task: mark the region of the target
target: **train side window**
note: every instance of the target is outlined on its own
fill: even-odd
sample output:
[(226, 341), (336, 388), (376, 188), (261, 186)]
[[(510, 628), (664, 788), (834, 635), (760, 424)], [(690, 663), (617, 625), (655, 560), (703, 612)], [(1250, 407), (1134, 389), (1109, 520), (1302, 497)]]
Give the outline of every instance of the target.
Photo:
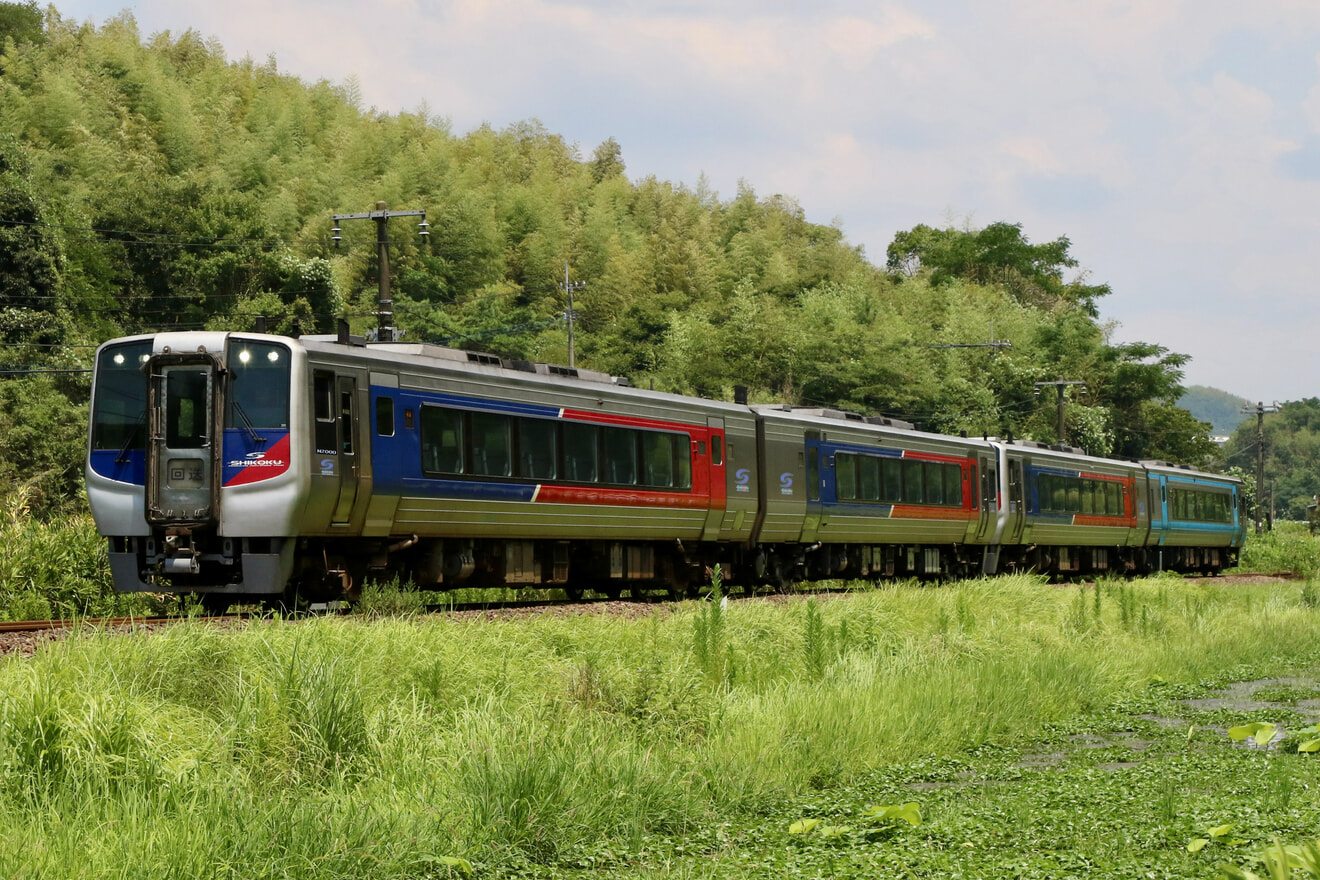
[(882, 474), (882, 491), (881, 500), (890, 503), (895, 503), (902, 500), (902, 461), (894, 458), (884, 458), (881, 466)]
[(603, 458), (605, 470), (605, 482), (620, 485), (635, 485), (637, 481), (637, 441), (636, 432), (625, 428), (608, 427), (603, 429)]
[(1082, 480), (1081, 503), (1081, 513), (1087, 515), (1091, 515), (1095, 513), (1095, 491), (1094, 482), (1090, 480)]
[(1068, 509), (1067, 499), (1068, 481), (1064, 478), (1055, 476), (1050, 478), (1052, 499), (1051, 506), (1052, 511), (1058, 513), (1066, 513)]
[(471, 474), (490, 476), (512, 476), (511, 453), (510, 418), (504, 415), (489, 413), (473, 412), (469, 418), (471, 437)]
[(674, 484), (674, 445), (675, 435), (648, 431), (641, 434), (644, 485), (659, 488), (672, 488)]
[(923, 478), (923, 462), (916, 460), (905, 460), (903, 462), (903, 499), (904, 503), (920, 504), (924, 501)]
[(951, 506), (962, 507), (962, 468), (958, 465), (948, 464), (943, 466), (944, 490), (944, 503)]
[(723, 464), (723, 437), (717, 434), (712, 434), (711, 439), (711, 464), (718, 466)]
[(574, 422), (564, 422), (562, 426), (564, 458), (564, 479), (576, 482), (596, 482), (598, 478), (598, 440), (599, 430), (598, 426)]
[(354, 455), (353, 418), (353, 392), (348, 390), (340, 390), (340, 413), (339, 417), (340, 427), (340, 436), (342, 444), (342, 449), (345, 455)]
[(318, 453), (333, 453), (337, 451), (337, 443), (336, 416), (334, 410), (334, 373), (318, 371), (314, 372), (314, 392), (315, 442)]
[(685, 434), (676, 436), (674, 447), (675, 478), (674, 487), (678, 489), (690, 490), (692, 481), (692, 445), (690, 437)]
[(376, 398), (376, 431), (379, 436), (392, 437), (395, 433), (394, 399), (383, 395)]
[(942, 473), (944, 465), (928, 461), (924, 466), (924, 500), (926, 504), (941, 505), (945, 503), (943, 488), (943, 477)]
[(522, 418), (518, 420), (519, 476), (542, 480), (556, 478), (558, 457), (557, 448), (557, 428), (555, 422), (545, 419)]
[(423, 406), (420, 415), (421, 446), (424, 472), (439, 474), (465, 474), (463, 435), (463, 412), (432, 406)]
[(857, 482), (856, 478), (857, 464), (857, 457), (851, 454), (839, 453), (835, 455), (835, 467), (836, 495), (839, 500), (854, 500), (857, 496)]
[(858, 495), (861, 500), (876, 502), (880, 500), (881, 464), (879, 457), (869, 455), (859, 456), (858, 463), (858, 476), (859, 488)]

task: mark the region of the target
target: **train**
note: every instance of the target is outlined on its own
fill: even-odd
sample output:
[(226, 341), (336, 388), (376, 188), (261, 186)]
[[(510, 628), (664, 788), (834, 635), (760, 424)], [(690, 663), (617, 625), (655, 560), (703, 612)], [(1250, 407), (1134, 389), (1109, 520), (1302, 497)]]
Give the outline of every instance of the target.
[(397, 578), (427, 591), (469, 587), (558, 588), (572, 596), (666, 590), (676, 596), (694, 595), (718, 564), (730, 589), (781, 591), (802, 580), (845, 578), (947, 579), (1029, 570), (1057, 577), (1173, 571), (1212, 574), (1234, 565), (1246, 534), (1240, 480), (1161, 462), (1100, 459), (1075, 448), (1014, 439), (954, 437), (918, 430), (906, 422), (831, 409), (711, 400), (638, 388), (609, 374), (422, 343), (365, 341), (342, 326), (337, 334), (292, 337), (242, 332), (165, 332), (111, 339), (95, 352), (85, 485), (98, 532), (106, 538), (115, 590), (195, 594), (209, 609), (256, 601), (330, 602), (356, 599), (367, 581)]

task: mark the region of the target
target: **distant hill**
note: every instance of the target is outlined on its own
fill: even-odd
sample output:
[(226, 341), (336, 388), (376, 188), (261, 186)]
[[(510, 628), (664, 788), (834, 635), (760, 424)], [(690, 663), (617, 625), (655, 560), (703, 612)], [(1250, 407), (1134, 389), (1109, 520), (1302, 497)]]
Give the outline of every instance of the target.
[(1185, 393), (1178, 401), (1178, 405), (1187, 410), (1198, 420), (1212, 423), (1212, 434), (1223, 436), (1231, 434), (1234, 430), (1247, 416), (1241, 412), (1242, 407), (1251, 403), (1246, 399), (1212, 387), (1194, 385), (1188, 386)]

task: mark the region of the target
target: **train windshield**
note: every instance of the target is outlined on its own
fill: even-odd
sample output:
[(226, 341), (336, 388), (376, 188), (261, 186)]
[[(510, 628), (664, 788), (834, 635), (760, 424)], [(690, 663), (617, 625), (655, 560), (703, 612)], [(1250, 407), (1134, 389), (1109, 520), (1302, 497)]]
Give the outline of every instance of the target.
[(97, 361), (91, 439), (92, 449), (140, 450), (146, 447), (147, 377), (142, 368), (151, 355), (152, 341), (149, 339), (109, 346), (103, 349)]
[(282, 344), (231, 339), (229, 346), (228, 365), (230, 379), (228, 404), (226, 408), (225, 427), (250, 430), (269, 429), (288, 429), (291, 364), (291, 351)]

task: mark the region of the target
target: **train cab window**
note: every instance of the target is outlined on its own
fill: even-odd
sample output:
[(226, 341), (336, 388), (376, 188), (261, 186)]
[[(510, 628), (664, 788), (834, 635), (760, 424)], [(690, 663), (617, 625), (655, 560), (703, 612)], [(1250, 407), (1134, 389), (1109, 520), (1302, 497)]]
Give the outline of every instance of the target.
[(394, 399), (383, 395), (377, 397), (375, 410), (376, 422), (376, 431), (379, 436), (389, 437), (394, 436), (395, 432)]
[(858, 497), (865, 501), (876, 502), (880, 500), (881, 460), (875, 456), (867, 455), (858, 457)]
[(857, 496), (857, 482), (856, 478), (857, 464), (857, 456), (839, 452), (835, 457), (836, 496), (840, 500), (854, 500)]
[(620, 485), (635, 485), (637, 481), (637, 445), (635, 433), (629, 429), (608, 427), (602, 430), (603, 459), (605, 475), (604, 482)]
[(420, 415), (420, 426), (423, 469), (426, 473), (445, 474), (465, 474), (463, 434), (463, 412), (432, 406), (423, 406)]
[(287, 429), (289, 425), (289, 405), (291, 374), (291, 356), (288, 348), (280, 344), (238, 340), (230, 342), (227, 360), (228, 377), (227, 388), (228, 404), (226, 408), (225, 426), (229, 428), (264, 429)]
[(923, 476), (923, 462), (915, 460), (903, 460), (903, 502), (908, 503), (920, 504), (924, 501)]
[(598, 446), (599, 428), (594, 425), (566, 421), (563, 425), (563, 435), (564, 479), (576, 482), (596, 482), (598, 478)]
[(503, 415), (490, 413), (474, 412), (469, 415), (471, 438), (470, 459), (471, 463), (470, 474), (486, 476), (512, 476), (511, 457), (510, 417)]
[(140, 368), (151, 355), (151, 342), (147, 341), (108, 346), (103, 350), (97, 364), (95, 398), (92, 433), (92, 449), (144, 449), (146, 444), (147, 381)]
[(944, 489), (944, 504), (957, 507), (962, 507), (962, 468), (958, 465), (949, 464), (943, 466)]
[(722, 436), (716, 434), (712, 434), (711, 439), (711, 464), (718, 466), (723, 464), (723, 440)]
[(543, 480), (556, 478), (558, 456), (556, 423), (550, 420), (525, 418), (518, 420), (519, 476)]
[(884, 458), (882, 462), (882, 491), (881, 500), (888, 503), (895, 503), (902, 500), (902, 461), (895, 458)]

